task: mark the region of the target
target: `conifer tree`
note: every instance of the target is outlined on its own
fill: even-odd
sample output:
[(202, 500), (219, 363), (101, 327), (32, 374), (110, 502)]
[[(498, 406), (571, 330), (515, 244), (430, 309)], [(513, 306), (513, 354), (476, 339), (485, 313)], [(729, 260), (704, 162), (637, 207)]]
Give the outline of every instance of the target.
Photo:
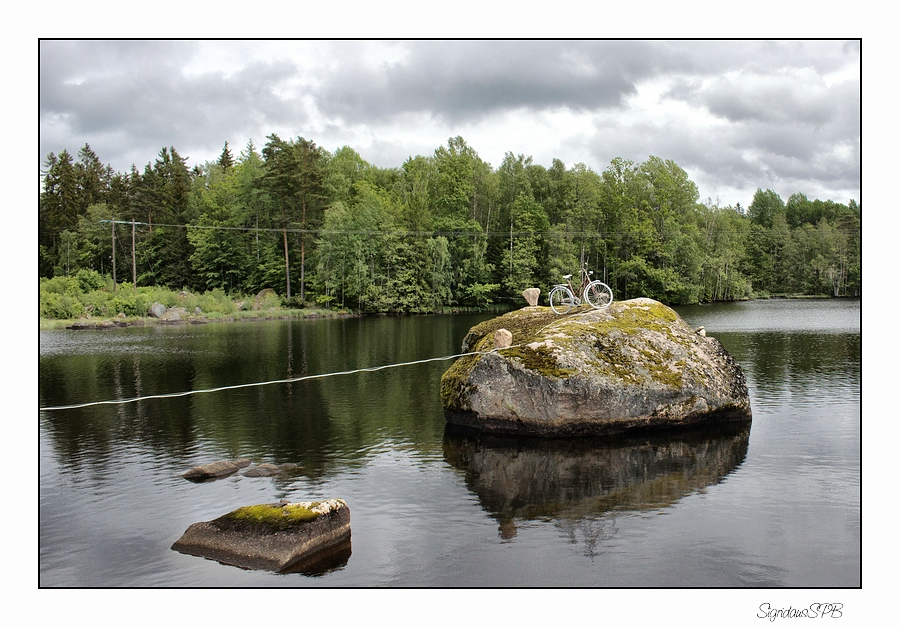
[(227, 141), (226, 141), (222, 152), (217, 162), (223, 171), (226, 171), (230, 168), (234, 166), (235, 162)]

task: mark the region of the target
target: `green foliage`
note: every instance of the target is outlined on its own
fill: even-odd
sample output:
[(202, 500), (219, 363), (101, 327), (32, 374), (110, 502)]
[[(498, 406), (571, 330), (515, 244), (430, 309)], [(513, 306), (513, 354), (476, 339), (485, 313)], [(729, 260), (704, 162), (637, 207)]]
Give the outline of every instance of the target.
[(231, 299), (222, 288), (216, 288), (197, 296), (193, 296), (186, 304), (190, 312), (197, 306), (203, 313), (217, 313), (226, 315), (234, 313), (237, 309), (234, 300)]
[(78, 280), (74, 277), (58, 276), (51, 279), (40, 279), (40, 290), (41, 294), (47, 293), (62, 294), (73, 296), (78, 296), (81, 292)]
[[(53, 280), (41, 286), (41, 315), (142, 315), (152, 301), (228, 316), (235, 307), (226, 294), (253, 294), (274, 287), (271, 306), (304, 307), (309, 302), (366, 312), (428, 312), (456, 306), (487, 307), (500, 300), (521, 303), (521, 290), (535, 286), (545, 291), (585, 263), (613, 288), (616, 299), (647, 296), (672, 304), (739, 299), (768, 294), (861, 295), (861, 208), (854, 200), (845, 205), (794, 193), (785, 204), (774, 190), (757, 190), (748, 209), (698, 202), (698, 188), (675, 162), (652, 156), (641, 164), (615, 157), (599, 174), (581, 162), (567, 168), (558, 158), (546, 169), (526, 155), (507, 152), (498, 168), (491, 168), (462, 137), (452, 137), (430, 155), (410, 157), (400, 168), (376, 168), (347, 145), (330, 154), (305, 138), (283, 140), (273, 133), (260, 154), (251, 141), (236, 159), (226, 141), (217, 160), (189, 168), (173, 146), (165, 148), (141, 170), (114, 174), (86, 144), (74, 157), (65, 150), (46, 159), (39, 205), (38, 277)], [(122, 279), (130, 279), (134, 254), (138, 289), (123, 289)], [(177, 296), (182, 287), (206, 296)], [(113, 290), (113, 270), (120, 288)]]
[[(106, 286), (105, 279), (99, 277), (103, 287), (81, 291), (79, 278), (87, 277), (86, 285), (98, 284), (98, 274), (85, 271), (82, 277), (76, 278), (58, 277), (51, 279), (41, 279), (40, 290), (40, 314), (42, 318), (67, 320), (84, 316), (109, 318), (121, 314), (131, 317), (146, 317), (152, 303), (158, 302), (168, 307), (183, 307), (192, 313), (197, 307), (205, 314), (230, 315), (237, 311), (236, 303), (223, 289), (216, 289), (197, 295), (182, 291), (178, 292), (161, 287), (142, 287), (135, 289), (129, 282), (119, 283), (115, 291)], [(271, 291), (261, 300), (261, 308), (281, 308), (281, 298)], [(242, 297), (244, 301), (252, 304), (253, 297)]]
[(771, 228), (775, 225), (777, 218), (785, 216), (785, 204), (777, 193), (768, 189), (765, 191), (758, 188), (748, 209), (748, 216), (751, 222), (764, 227)]
[(105, 311), (105, 315), (110, 316), (118, 314), (123, 314), (127, 316), (142, 316), (146, 314), (149, 306), (144, 299), (143, 295), (131, 289), (131, 285), (126, 283), (121, 285), (113, 297), (109, 301)]
[(39, 314), (41, 318), (54, 319), (72, 319), (81, 315), (84, 308), (78, 298), (70, 294), (49, 291), (45, 292), (41, 291)]
[(509, 249), (503, 252), (501, 266), (505, 274), (500, 282), (510, 296), (519, 295), (524, 289), (539, 285), (543, 282), (541, 269), (545, 266), (544, 262), (545, 256), (542, 246), (543, 234), (549, 230), (549, 223), (543, 208), (525, 191), (519, 193), (511, 208)]
[[(295, 295), (290, 299), (286, 299), (282, 300), (282, 306), (291, 309), (303, 309), (307, 307), (307, 302), (299, 297), (299, 295)], [(313, 301), (311, 302), (316, 302), (316, 297), (309, 292), (307, 292), (307, 296), (313, 296)]]
[(139, 287), (137, 291), (143, 295), (145, 302), (150, 303), (158, 302), (168, 307), (182, 306), (182, 300), (178, 293), (167, 288), (159, 286), (153, 286), (151, 287)]
[(493, 303), (496, 296), (500, 289), (500, 285), (496, 283), (490, 283), (486, 284), (480, 283), (474, 283), (466, 288), (462, 302), (467, 305), (478, 308), (484, 308)]
[(258, 308), (260, 310), (276, 309), (281, 307), (283, 303), (283, 298), (273, 291), (264, 291), (262, 298), (259, 299)]
[[(193, 249), (190, 259), (193, 270), (193, 284), (207, 290), (218, 289), (237, 290), (243, 286), (245, 271), (249, 264), (249, 248), (246, 242), (246, 235), (236, 230), (231, 230), (232, 224), (226, 220), (217, 219), (205, 212), (197, 222), (201, 228), (189, 229), (187, 233), (188, 240)], [(219, 226), (227, 228), (218, 229)]]
[(98, 290), (106, 286), (106, 280), (97, 272), (93, 270), (81, 269), (76, 273), (76, 279), (80, 291), (86, 293), (94, 290)]
[(69, 319), (82, 316), (88, 317), (97, 316), (97, 317), (104, 316), (110, 317), (117, 312), (110, 311), (109, 304), (112, 298), (112, 292), (104, 289), (87, 292), (78, 297), (83, 306), (82, 311), (76, 316), (55, 316), (60, 319)]

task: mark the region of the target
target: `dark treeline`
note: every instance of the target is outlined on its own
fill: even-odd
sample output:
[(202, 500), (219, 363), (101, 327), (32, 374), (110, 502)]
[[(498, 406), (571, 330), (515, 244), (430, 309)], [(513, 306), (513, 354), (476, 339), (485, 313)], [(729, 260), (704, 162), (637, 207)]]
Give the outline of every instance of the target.
[(122, 174), (103, 164), (87, 144), (74, 157), (66, 151), (46, 156), (39, 208), (39, 276), (69, 276), (84, 268), (143, 286), (245, 294), (273, 287), (292, 304), (313, 303), (371, 311), (425, 312), (448, 306), (480, 307), (520, 297), (523, 288), (539, 287), (545, 296), (551, 286), (585, 263), (613, 288), (617, 299), (646, 296), (674, 305), (782, 294), (857, 296), (861, 294), (861, 207), (794, 194), (785, 202), (773, 190), (757, 190), (748, 208), (701, 201), (697, 187), (677, 163), (652, 156), (642, 164), (616, 158), (599, 174), (581, 163), (568, 168), (556, 158), (549, 168), (534, 164), (530, 157), (508, 153), (495, 169), (459, 136), (429, 155), (412, 157), (399, 168), (375, 168), (348, 146), (331, 153), (304, 138), (285, 140), (273, 134), (260, 151), (251, 142), (236, 156), (226, 142), (219, 160), (190, 168), (175, 148), (163, 148), (153, 162)]

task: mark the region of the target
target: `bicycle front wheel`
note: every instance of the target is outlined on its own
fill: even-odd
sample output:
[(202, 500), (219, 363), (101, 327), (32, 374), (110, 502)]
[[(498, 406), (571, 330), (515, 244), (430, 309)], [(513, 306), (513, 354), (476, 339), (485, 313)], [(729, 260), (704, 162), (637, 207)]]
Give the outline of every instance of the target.
[(594, 280), (585, 288), (584, 295), (584, 300), (588, 302), (593, 308), (604, 309), (608, 307), (613, 302), (613, 295), (610, 287), (598, 280)]
[(564, 286), (557, 286), (552, 289), (549, 295), (550, 306), (554, 312), (561, 315), (566, 313), (572, 308), (574, 301), (574, 297), (570, 291)]

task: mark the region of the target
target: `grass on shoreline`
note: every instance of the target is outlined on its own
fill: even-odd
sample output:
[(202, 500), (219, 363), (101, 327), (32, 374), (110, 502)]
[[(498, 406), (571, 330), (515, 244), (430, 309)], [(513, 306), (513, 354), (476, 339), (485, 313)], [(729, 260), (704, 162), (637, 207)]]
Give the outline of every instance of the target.
[(176, 291), (160, 287), (135, 287), (128, 283), (113, 284), (109, 277), (104, 277), (93, 271), (81, 270), (74, 276), (40, 280), (39, 320), (41, 329), (54, 329), (67, 328), (77, 324), (105, 327), (172, 324), (150, 316), (150, 308), (155, 304), (162, 304), (170, 311), (177, 311), (184, 323), (197, 323), (268, 319), (293, 319), (350, 316), (353, 312), (344, 308), (329, 309), (313, 303), (302, 303), (297, 299), (286, 300), (271, 289), (265, 289), (255, 295), (227, 294), (219, 288), (197, 295), (186, 290)]

